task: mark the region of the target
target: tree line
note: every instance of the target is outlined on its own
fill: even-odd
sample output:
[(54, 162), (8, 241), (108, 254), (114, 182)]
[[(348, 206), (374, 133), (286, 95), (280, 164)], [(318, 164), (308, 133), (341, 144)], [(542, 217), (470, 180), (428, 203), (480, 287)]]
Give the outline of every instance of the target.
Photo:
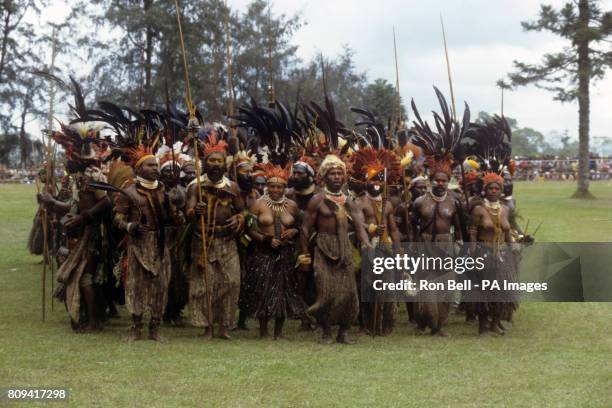
[[(26, 123), (36, 120), (47, 123), (49, 83), (30, 73), (41, 70), (49, 71), (65, 79), (70, 75), (74, 75), (85, 91), (87, 101), (93, 105), (95, 100), (105, 100), (140, 109), (165, 105), (167, 100), (184, 108), (185, 86), (184, 73), (174, 0), (67, 0), (71, 12), (64, 22), (55, 26), (55, 36), (51, 36), (54, 26), (38, 28), (23, 17), (29, 14), (39, 16), (50, 3), (45, 0), (3, 0), (0, 6), (3, 34), (0, 68), (0, 104), (2, 111), (0, 118), (0, 164), (27, 166), (41, 160), (43, 144), (37, 136), (26, 134)], [(291, 106), (298, 102), (321, 101), (323, 94), (323, 75), (327, 91), (337, 105), (337, 116), (351, 126), (355, 118), (350, 106), (367, 106), (383, 118), (389, 118), (396, 104), (396, 93), (394, 85), (381, 78), (371, 80), (354, 66), (354, 51), (346, 45), (340, 55), (328, 56), (317, 55), (307, 62), (297, 57), (298, 46), (292, 42), (293, 36), (305, 22), (299, 14), (289, 15), (275, 13), (269, 2), (262, 0), (252, 0), (244, 10), (232, 10), (221, 0), (181, 0), (179, 4), (193, 98), (208, 121), (223, 121), (240, 104), (254, 99), (260, 102), (275, 98)], [(51, 70), (48, 51), (54, 43), (66, 64)]]

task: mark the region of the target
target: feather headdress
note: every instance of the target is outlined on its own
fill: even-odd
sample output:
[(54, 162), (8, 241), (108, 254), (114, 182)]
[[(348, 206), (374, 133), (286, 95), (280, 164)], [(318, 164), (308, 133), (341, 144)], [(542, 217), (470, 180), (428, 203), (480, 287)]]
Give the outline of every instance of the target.
[(287, 185), (289, 176), (289, 166), (283, 167), (268, 162), (266, 163), (260, 163), (255, 166), (256, 172), (264, 175), (267, 183), (278, 183)]
[(376, 149), (367, 147), (354, 153), (351, 157), (351, 167), (352, 173), (360, 174), (365, 177), (365, 180), (371, 180), (386, 169), (387, 173), (387, 183), (394, 184), (400, 180), (401, 174), (401, 167), (399, 158), (393, 151), (386, 149)]
[(483, 170), (501, 174), (506, 170), (510, 170), (512, 167), (511, 157), (512, 153), (511, 140), (511, 129), (506, 119), (496, 115), (483, 123), (474, 123), (466, 133), (464, 143), (466, 153), (475, 156), (480, 163)]
[(449, 175), (451, 174), (454, 163), (463, 161), (463, 149), (461, 142), (469, 126), (470, 116), (470, 110), (466, 103), (463, 118), (461, 124), (452, 119), (451, 113), (447, 103), (442, 93), (435, 86), (434, 88), (441, 110), (441, 115), (432, 111), (435, 123), (436, 131), (432, 130), (427, 122), (422, 121), (413, 99), (411, 103), (416, 120), (413, 122), (415, 134), (412, 140), (413, 143), (422, 148), (426, 157), (425, 161), (425, 165), (429, 170), (431, 176), (436, 172), (443, 172)]

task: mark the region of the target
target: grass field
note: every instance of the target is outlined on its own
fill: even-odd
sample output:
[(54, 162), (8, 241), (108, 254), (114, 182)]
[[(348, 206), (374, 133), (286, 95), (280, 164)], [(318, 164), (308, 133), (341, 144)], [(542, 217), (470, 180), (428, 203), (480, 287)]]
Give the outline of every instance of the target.
[[(0, 196), (0, 387), (69, 387), (71, 392), (69, 405), (77, 407), (203, 407), (342, 406), (525, 407), (612, 407), (612, 303), (565, 304), (555, 303), (524, 303), (517, 313), (514, 325), (504, 338), (477, 337), (477, 327), (463, 323), (461, 317), (453, 315), (448, 328), (451, 338), (415, 336), (403, 313), (399, 316), (396, 331), (388, 338), (360, 337), (356, 346), (324, 346), (316, 343), (319, 334), (297, 334), (295, 324), (290, 324), (287, 341), (258, 341), (254, 330), (237, 334), (232, 342), (206, 341), (196, 337), (196, 328), (163, 329), (168, 342), (160, 344), (148, 341), (129, 344), (120, 341), (129, 327), (125, 309), (120, 310), (123, 318), (106, 327), (101, 334), (77, 335), (71, 333), (63, 305), (57, 303), (42, 324), (40, 309), (41, 266), (38, 258), (26, 254), (25, 243), (35, 209), (33, 186), (1, 185)], [(568, 198), (574, 190), (574, 184), (559, 182), (519, 184), (515, 188), (524, 224), (529, 217), (532, 231), (541, 220), (545, 221), (536, 237), (541, 241), (612, 241), (612, 184), (603, 182), (591, 184), (597, 200), (579, 201)]]

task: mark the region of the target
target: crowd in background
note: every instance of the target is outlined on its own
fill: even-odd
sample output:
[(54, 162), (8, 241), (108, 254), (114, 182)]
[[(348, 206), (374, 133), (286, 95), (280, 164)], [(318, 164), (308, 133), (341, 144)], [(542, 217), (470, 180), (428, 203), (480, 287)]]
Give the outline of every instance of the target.
[[(517, 168), (515, 176), (515, 181), (541, 181), (576, 180), (578, 171), (578, 159), (564, 159), (556, 157), (541, 159), (516, 158)], [(612, 175), (610, 170), (612, 166), (612, 158), (591, 158), (589, 161), (589, 176), (590, 180), (609, 180)]]

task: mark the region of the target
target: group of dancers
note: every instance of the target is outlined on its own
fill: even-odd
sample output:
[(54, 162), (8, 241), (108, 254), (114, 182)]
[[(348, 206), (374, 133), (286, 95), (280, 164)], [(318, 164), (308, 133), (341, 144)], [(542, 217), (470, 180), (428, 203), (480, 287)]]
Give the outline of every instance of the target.
[[(187, 309), (191, 326), (202, 327), (204, 336), (231, 339), (232, 330), (246, 329), (249, 317), (258, 320), (260, 337), (269, 337), (268, 326), (273, 322), (273, 339), (283, 338), (286, 319), (299, 319), (301, 330), (321, 329), (321, 342), (352, 343), (348, 330), (355, 325), (370, 335), (390, 335), (394, 328), (398, 302), (363, 302), (360, 295), (361, 251), (387, 244), (399, 250), (401, 243), (428, 242), (511, 244), (527, 240), (516, 221), (516, 203), (512, 196), (511, 131), (505, 119), (497, 116), (488, 122), (472, 123), (467, 105), (460, 121), (436, 88), (441, 111), (434, 113), (434, 127), (422, 119), (413, 101), (414, 124), (410, 128), (399, 117), (385, 122), (367, 109), (352, 108), (361, 120), (351, 128), (337, 120), (331, 98), (325, 95), (323, 104), (301, 103), (292, 110), (278, 101), (244, 104), (224, 123), (206, 123), (198, 110), (180, 111), (168, 101), (164, 108), (136, 110), (100, 100), (95, 109), (87, 107), (77, 82), (71, 84), (75, 97), (71, 121), (50, 134), (63, 149), (64, 178), (56, 181), (52, 175), (58, 163), (46, 163), (37, 197), (40, 204), (29, 241), (31, 252), (41, 253), (41, 229), (47, 228), (49, 252), (57, 264), (55, 296), (65, 303), (74, 332), (100, 331), (104, 321), (117, 316), (116, 304), (125, 304), (132, 322), (126, 340), (139, 341), (148, 315), (147, 339), (160, 340), (161, 321), (182, 327)], [(444, 336), (451, 304), (447, 298), (419, 295), (406, 306), (418, 332)], [(503, 334), (518, 302), (478, 302), (460, 303), (468, 320), (478, 320), (479, 334)], [(516, 275), (516, 267), (500, 248), (489, 267), (505, 270), (508, 277)]]

